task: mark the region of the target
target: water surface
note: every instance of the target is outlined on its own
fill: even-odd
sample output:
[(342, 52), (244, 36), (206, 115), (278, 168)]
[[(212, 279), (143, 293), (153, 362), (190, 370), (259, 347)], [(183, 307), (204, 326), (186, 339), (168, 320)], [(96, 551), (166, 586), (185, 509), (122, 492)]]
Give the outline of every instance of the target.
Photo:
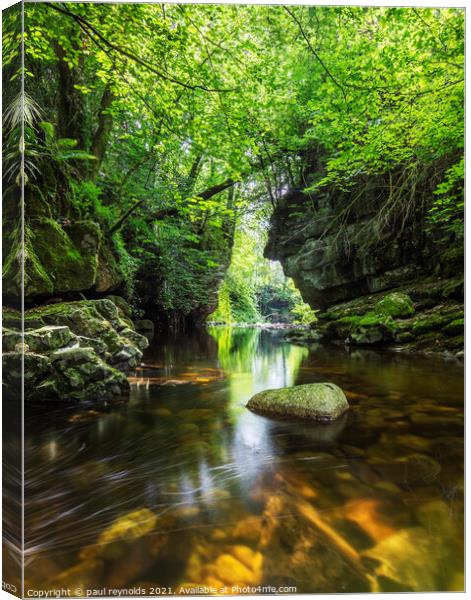
[[(393, 353), (327, 347), (305, 348), (284, 342), (280, 333), (254, 329), (215, 328), (190, 335), (157, 339), (145, 356), (143, 366), (132, 375), (130, 402), (104, 407), (28, 409), (25, 437), (26, 473), (26, 527), (27, 547), (26, 590), (56, 589), (93, 590), (96, 596), (103, 587), (125, 589), (134, 595), (176, 593), (181, 589), (208, 592), (330, 592), (463, 590), (463, 366), (455, 361)], [(330, 380), (345, 390), (352, 409), (336, 423), (277, 422), (248, 412), (244, 405), (253, 394), (263, 389)]]

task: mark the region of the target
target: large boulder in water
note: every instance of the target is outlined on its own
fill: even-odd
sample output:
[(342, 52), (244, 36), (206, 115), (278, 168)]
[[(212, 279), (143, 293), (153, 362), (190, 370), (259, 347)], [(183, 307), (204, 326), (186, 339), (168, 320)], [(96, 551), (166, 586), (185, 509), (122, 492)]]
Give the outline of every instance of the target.
[(348, 410), (349, 406), (343, 391), (333, 383), (313, 383), (278, 389), (262, 391), (251, 398), (246, 407), (254, 412), (270, 416), (284, 418), (299, 418), (320, 421), (331, 421), (338, 418)]

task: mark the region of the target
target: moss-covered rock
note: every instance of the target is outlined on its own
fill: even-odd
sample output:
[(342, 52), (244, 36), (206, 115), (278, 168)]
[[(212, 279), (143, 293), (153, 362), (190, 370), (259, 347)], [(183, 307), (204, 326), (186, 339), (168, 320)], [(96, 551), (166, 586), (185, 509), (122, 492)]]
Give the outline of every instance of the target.
[(464, 331), (464, 318), (459, 318), (453, 320), (444, 327), (443, 328), (443, 332), (447, 335), (451, 337), (460, 335), (463, 335)]
[(464, 279), (462, 276), (461, 278), (448, 280), (441, 287), (441, 294), (442, 298), (447, 299), (453, 299), (462, 301), (464, 298)]
[(98, 254), (98, 259), (97, 274), (95, 284), (95, 290), (100, 293), (111, 291), (116, 289), (123, 282), (123, 277), (117, 261), (110, 247), (108, 247), (105, 243), (101, 243)]
[(415, 321), (412, 327), (412, 331), (416, 336), (424, 334), (430, 332), (440, 330), (449, 322), (449, 318), (441, 314), (427, 314)]
[(461, 242), (455, 245), (453, 245), (440, 255), (439, 259), (441, 272), (443, 276), (448, 277), (456, 276), (457, 273), (463, 273), (464, 267), (464, 245), (461, 239)]
[[(40, 216), (26, 223), (24, 234), (24, 287), (25, 297), (29, 299), (65, 293), (85, 291), (93, 289), (102, 293), (116, 288), (122, 280), (120, 269), (110, 249), (105, 242), (98, 224), (91, 221), (77, 221), (64, 226), (48, 216)], [(5, 284), (4, 293), (8, 296), (19, 297), (21, 292), (21, 266), (22, 260), (19, 228), (10, 228), (4, 244), (4, 252), (3, 275)]]
[(121, 296), (112, 295), (108, 295), (106, 299), (112, 301), (117, 307), (124, 315), (131, 319), (133, 316), (133, 310), (129, 303)]
[(299, 418), (320, 421), (330, 421), (336, 419), (348, 410), (349, 406), (343, 391), (333, 383), (314, 383), (260, 392), (251, 398), (246, 407), (254, 412), (280, 418)]
[[(24, 353), (24, 375), (25, 387), (35, 384), (45, 377), (49, 376), (52, 372), (52, 368), (51, 363), (47, 356), (36, 353)], [(16, 387), (18, 383), (21, 383), (22, 375), (22, 369), (23, 353), (20, 351), (7, 352), (2, 354), (2, 360), (3, 378), (7, 388), (10, 387)]]
[(98, 261), (98, 251), (100, 243), (100, 228), (96, 223), (84, 221), (76, 223), (64, 228), (52, 219), (42, 219), (34, 222), (34, 227), (27, 227), (25, 234), (25, 248), (26, 252), (25, 269), (25, 297), (32, 297), (55, 293), (86, 290), (92, 288), (96, 280)]
[(18, 344), (21, 344), (22, 338), (20, 331), (15, 330), (7, 328), (3, 328), (2, 335), (2, 346), (3, 352), (11, 352), (15, 350)]
[(128, 319), (124, 321), (120, 310), (109, 300), (90, 300), (47, 305), (25, 312), (24, 347), (18, 329), (22, 323), (15, 311), (5, 310), (6, 321), (9, 326), (4, 335), (4, 350), (8, 351), (3, 356), (4, 367), (8, 372), (5, 383), (12, 395), (18, 395), (21, 383), (21, 351), (25, 351), (25, 399), (32, 402), (97, 400), (102, 401), (128, 392), (129, 386), (124, 373), (137, 366), (142, 358), (142, 349), (148, 345), (147, 339), (134, 331), (132, 322)]
[(131, 342), (134, 345), (141, 350), (142, 350), (148, 347), (149, 343), (146, 337), (138, 333), (129, 327), (128, 327), (120, 331), (120, 336)]
[(351, 318), (352, 327), (346, 342), (352, 345), (378, 345), (393, 342), (394, 333), (396, 329), (396, 325), (393, 319), (389, 316), (387, 316), (371, 313), (359, 318)]
[(63, 347), (75, 340), (75, 337), (67, 326), (52, 325), (50, 326), (45, 326), (32, 331), (25, 331), (24, 336), (24, 343), (26, 344), (30, 351), (42, 351), (44, 352), (53, 351)]
[(406, 294), (399, 292), (393, 292), (388, 294), (378, 301), (375, 307), (375, 312), (381, 315), (389, 316), (395, 318), (405, 318), (413, 315), (415, 311), (412, 299)]
[(155, 328), (154, 324), (151, 320), (147, 319), (143, 319), (135, 321), (135, 327), (137, 332), (144, 336), (150, 341), (153, 339), (155, 332)]
[[(462, 276), (457, 278), (437, 281), (436, 276), (413, 282), (388, 294), (370, 294), (330, 307), (329, 310), (318, 314), (318, 319), (314, 327), (322, 341), (336, 341), (354, 345), (374, 345), (401, 344), (401, 349), (438, 352), (451, 351), (456, 354), (460, 351), (459, 343), (462, 339), (464, 319), (462, 297)], [(384, 312), (393, 312), (399, 316), (394, 317)], [(397, 310), (397, 305), (405, 307), (403, 311)], [(391, 299), (401, 301), (391, 303)], [(413, 303), (411, 314), (410, 303)]]
[[(58, 350), (50, 356), (55, 376), (55, 387), (59, 396), (78, 401), (90, 399), (105, 400), (121, 395), (128, 391), (129, 385), (125, 376), (119, 371), (104, 362), (95, 352), (92, 348), (75, 347)], [(41, 399), (46, 399), (42, 393)], [(39, 393), (44, 392), (40, 388)]]

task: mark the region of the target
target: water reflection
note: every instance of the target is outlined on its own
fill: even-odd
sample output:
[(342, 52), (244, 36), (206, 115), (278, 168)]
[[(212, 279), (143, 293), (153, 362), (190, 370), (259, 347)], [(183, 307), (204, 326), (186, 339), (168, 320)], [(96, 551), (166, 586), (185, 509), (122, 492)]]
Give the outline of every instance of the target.
[[(216, 328), (187, 337), (160, 338), (131, 379), (131, 402), (97, 411), (96, 407), (28, 409), (25, 436), (26, 472), (27, 588), (126, 586), (158, 586), (203, 585), (215, 590), (225, 586), (296, 586), (299, 592), (410, 590), (420, 591), (461, 589), (463, 564), (463, 371), (460, 365), (439, 360), (375, 352), (346, 353), (343, 349), (319, 348), (312, 351), (284, 342), (279, 333), (252, 329)], [(347, 416), (330, 425), (273, 421), (246, 411), (245, 402), (260, 389), (325, 380), (332, 380), (345, 390), (352, 406)]]

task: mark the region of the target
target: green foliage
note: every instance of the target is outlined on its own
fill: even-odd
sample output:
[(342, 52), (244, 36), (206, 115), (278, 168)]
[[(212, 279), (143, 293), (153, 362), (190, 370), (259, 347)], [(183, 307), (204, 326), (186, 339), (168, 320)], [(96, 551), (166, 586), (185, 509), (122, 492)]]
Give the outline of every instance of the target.
[(235, 276), (231, 270), (226, 276), (219, 290), (218, 301), (218, 307), (215, 312), (211, 314), (210, 320), (229, 324), (234, 323), (254, 323), (261, 322), (263, 319), (258, 309), (255, 296), (255, 292), (252, 282)]
[(85, 151), (76, 148), (77, 144), (77, 140), (68, 138), (57, 138), (55, 132), (54, 125), (48, 122), (42, 121), (38, 124), (45, 134), (44, 143), (37, 141), (37, 152), (49, 158), (53, 161), (57, 162), (75, 160), (96, 160), (95, 156)]
[(103, 190), (94, 182), (89, 180), (71, 179), (70, 184), (71, 195), (74, 205), (78, 211), (82, 218), (96, 220), (108, 229), (117, 218), (118, 214), (115, 206), (108, 206), (103, 203)]
[(301, 300), (301, 301), (296, 304), (291, 311), (291, 313), (294, 317), (294, 323), (308, 325), (316, 321), (316, 312), (318, 311), (312, 309), (309, 305)]
[(231, 264), (219, 289), (217, 310), (210, 315), (209, 320), (228, 324), (235, 323), (254, 323), (267, 321), (278, 322), (292, 322), (302, 324), (309, 324), (315, 320), (315, 312), (303, 300), (293, 281), (285, 277), (279, 264), (265, 260), (263, 256), (266, 234), (258, 212), (245, 218), (236, 228)]
[(461, 237), (464, 235), (464, 155), (460, 161), (447, 170), (444, 179), (436, 188), (434, 192), (436, 198), (432, 206), (429, 210), (429, 221), (432, 226), (437, 226), (455, 234)]
[(134, 299), (135, 291), (135, 279), (137, 271), (139, 267), (139, 260), (130, 254), (128, 251), (120, 233), (118, 232), (113, 237), (113, 248), (117, 256), (120, 270), (124, 280), (124, 286), (128, 299)]
[[(229, 262), (234, 223), (238, 221), (231, 266), (219, 293), (218, 315), (223, 320), (255, 321), (268, 316), (268, 304), (278, 303), (303, 323), (314, 317), (278, 269), (261, 259), (264, 239), (243, 223), (257, 214), (263, 228), (267, 223), (267, 206), (274, 206), (290, 186), (316, 191), (329, 185), (349, 190), (361, 179), (382, 175), (391, 189), (384, 206), (410, 213), (418, 202), (413, 193), (433, 171), (429, 226), (456, 234), (462, 234), (463, 192), (463, 142), (464, 10), (447, 8), (329, 7), (243, 5), (119, 4), (79, 3), (26, 3), (25, 8), (25, 70), (18, 66), (21, 38), (13, 27), (4, 37), (4, 61), (10, 80), (25, 75), (26, 103), (11, 98), (6, 112), (7, 176), (15, 180), (24, 153), (26, 175), (56, 207), (54, 217), (68, 213), (99, 222), (106, 243), (118, 253), (129, 291), (150, 303), (187, 314), (213, 305), (218, 284)], [(24, 140), (17, 126), (25, 120)]]

